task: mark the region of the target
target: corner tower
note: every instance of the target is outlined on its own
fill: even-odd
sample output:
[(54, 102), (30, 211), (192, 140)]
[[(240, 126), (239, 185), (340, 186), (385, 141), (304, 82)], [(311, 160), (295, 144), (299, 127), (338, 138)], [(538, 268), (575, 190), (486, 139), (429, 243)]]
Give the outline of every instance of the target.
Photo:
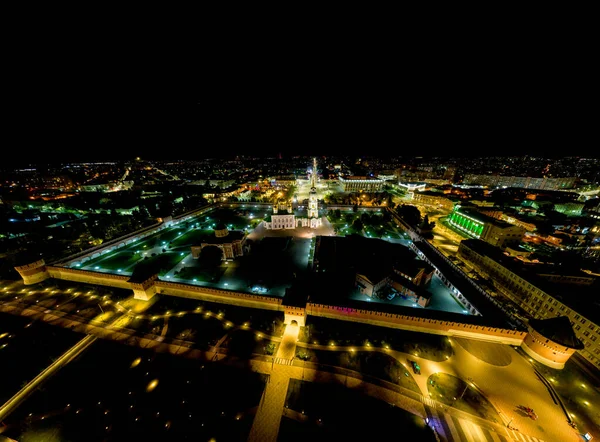
[(44, 280), (50, 277), (45, 265), (45, 261), (43, 259), (39, 259), (34, 261), (27, 261), (20, 265), (14, 267), (17, 272), (19, 273), (22, 278), (25, 285), (35, 284)]
[(531, 319), (528, 324), (529, 332), (522, 343), (521, 347), (530, 357), (545, 365), (557, 369), (562, 369), (565, 363), (571, 356), (575, 352), (584, 348), (583, 344), (576, 336), (573, 330), (570, 320), (566, 315), (552, 318), (539, 320), (535, 319)]

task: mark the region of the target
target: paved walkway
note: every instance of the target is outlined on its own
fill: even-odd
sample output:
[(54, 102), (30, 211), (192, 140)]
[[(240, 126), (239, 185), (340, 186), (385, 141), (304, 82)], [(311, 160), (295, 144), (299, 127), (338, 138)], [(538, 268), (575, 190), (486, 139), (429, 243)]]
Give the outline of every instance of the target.
[(293, 370), (291, 366), (289, 365), (295, 356), (296, 343), (300, 329), (298, 325), (287, 325), (281, 343), (278, 348), (278, 351), (271, 365), (271, 371), (267, 385), (263, 395), (252, 426), (248, 440), (250, 442), (276, 442), (278, 434), (288, 388), (289, 380)]

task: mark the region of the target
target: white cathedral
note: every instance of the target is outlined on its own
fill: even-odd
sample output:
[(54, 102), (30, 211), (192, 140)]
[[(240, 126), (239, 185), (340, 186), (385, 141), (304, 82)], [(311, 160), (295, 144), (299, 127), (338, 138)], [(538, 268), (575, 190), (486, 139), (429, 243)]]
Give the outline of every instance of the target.
[(317, 180), (316, 157), (313, 161), (313, 167), (311, 175), (311, 189), (309, 193), (308, 212), (308, 217), (297, 217), (293, 212), (291, 202), (279, 202), (273, 205), (273, 214), (270, 221), (263, 222), (266, 229), (293, 229), (297, 227), (303, 227), (316, 228), (321, 226), (323, 220), (319, 217), (318, 210), (318, 202), (316, 186)]

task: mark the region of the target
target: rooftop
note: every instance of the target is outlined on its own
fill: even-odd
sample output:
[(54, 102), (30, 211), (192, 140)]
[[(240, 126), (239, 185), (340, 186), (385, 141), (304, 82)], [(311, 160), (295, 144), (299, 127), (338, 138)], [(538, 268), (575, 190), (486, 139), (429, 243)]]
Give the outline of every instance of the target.
[(464, 214), (482, 223), (489, 223), (502, 228), (515, 227), (514, 225), (497, 219), (489, 216), (482, 213), (477, 210), (465, 207), (461, 207), (456, 211), (460, 214)]
[(567, 347), (580, 350), (584, 348), (583, 344), (576, 336), (574, 332), (570, 321), (567, 316), (560, 316), (552, 318), (539, 320), (533, 319), (529, 321), (529, 325), (540, 334), (556, 343), (563, 345)]
[(219, 244), (230, 243), (236, 240), (241, 240), (246, 236), (246, 232), (235, 230), (230, 230), (228, 235), (223, 237), (215, 237), (217, 236), (207, 237), (203, 238), (201, 242), (205, 244)]
[(516, 328), (523, 328), (524, 325), (519, 324), (510, 318), (489, 299), (472, 285), (472, 283), (458, 270), (436, 252), (430, 244), (423, 241), (415, 241), (414, 244), (419, 250), (423, 252), (439, 270), (486, 319), (487, 323), (494, 326), (505, 328), (511, 324)]
[[(467, 239), (460, 243), (481, 255), (486, 256), (495, 261), (527, 281), (531, 284), (563, 303), (573, 310), (581, 314), (595, 323), (600, 325), (600, 300), (597, 295), (600, 291), (600, 278), (594, 284), (582, 286), (583, 285), (559, 284), (555, 283), (541, 277), (535, 272), (536, 266), (530, 267), (524, 264), (520, 261), (504, 254), (500, 249), (480, 240), (474, 239)], [(564, 274), (569, 275), (573, 274), (572, 270), (567, 270)], [(544, 267), (542, 267), (543, 274), (547, 274)], [(588, 274), (581, 274), (582, 278), (590, 275)]]
[(378, 181), (382, 181), (381, 179), (369, 176), (340, 176), (339, 179), (342, 180), (348, 181), (355, 180), (365, 180)]

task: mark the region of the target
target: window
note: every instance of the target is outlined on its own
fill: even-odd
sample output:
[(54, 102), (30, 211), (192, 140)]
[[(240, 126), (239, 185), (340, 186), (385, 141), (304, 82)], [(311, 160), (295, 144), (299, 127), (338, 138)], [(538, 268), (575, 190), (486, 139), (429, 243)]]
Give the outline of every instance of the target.
[(582, 319), (581, 322), (581, 324), (585, 324), (587, 321), (588, 320)]
[(573, 319), (578, 320), (580, 319), (580, 315), (575, 315), (575, 318)]
[(580, 330), (580, 326), (578, 324), (575, 328), (576, 330)]
[(597, 336), (591, 336), (591, 341), (595, 342), (597, 340)]

